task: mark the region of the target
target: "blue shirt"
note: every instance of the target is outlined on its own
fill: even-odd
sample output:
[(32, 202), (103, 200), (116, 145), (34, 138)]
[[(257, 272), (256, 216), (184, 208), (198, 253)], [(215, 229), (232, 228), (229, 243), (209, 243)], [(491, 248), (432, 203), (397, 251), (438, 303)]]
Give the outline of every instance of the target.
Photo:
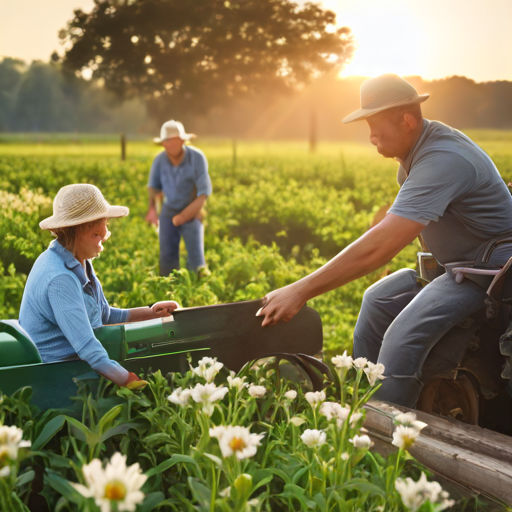
[[(489, 242), (495, 238), (512, 237), (512, 199), (509, 191), (490, 157), (463, 133), (439, 122), (425, 120), (421, 137), (398, 169), (398, 181), (401, 188), (389, 212), (422, 224), (427, 227), (421, 232), (429, 249), (441, 264), (453, 262), (474, 261)], [(492, 264), (503, 265), (512, 255), (512, 245), (504, 244), (497, 247), (491, 260)]]
[(205, 156), (201, 150), (191, 146), (183, 146), (185, 154), (182, 160), (178, 166), (174, 166), (164, 150), (156, 156), (152, 164), (149, 177), (148, 186), (164, 193), (164, 202), (162, 209), (162, 214), (174, 215), (180, 212), (185, 208), (197, 197), (201, 195), (209, 196), (212, 192), (212, 186), (208, 171), (208, 164)]
[(92, 279), (88, 278), (81, 263), (55, 239), (50, 244), (49, 248), (38, 257), (28, 277), (21, 304), (19, 319), (20, 324), (27, 332), (36, 345), (44, 362), (62, 361), (77, 355), (94, 369), (120, 385), (128, 379), (128, 372), (118, 363), (109, 359), (107, 352), (95, 336), (93, 330), (105, 324), (123, 323), (128, 320), (129, 310), (110, 307), (104, 295), (101, 285), (94, 272), (91, 261), (85, 261)]

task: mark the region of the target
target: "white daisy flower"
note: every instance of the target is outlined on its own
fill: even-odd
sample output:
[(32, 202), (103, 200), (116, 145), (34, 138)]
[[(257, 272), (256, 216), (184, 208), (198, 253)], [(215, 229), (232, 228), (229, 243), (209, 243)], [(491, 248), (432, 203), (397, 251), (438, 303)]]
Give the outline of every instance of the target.
[(349, 460), (350, 456), (347, 452), (343, 452), (341, 455), (341, 459), (344, 461), (345, 461)]
[(240, 390), (249, 385), (243, 381), (245, 381), (246, 377), (238, 377), (228, 376), (227, 379), (229, 388), (231, 389), (236, 388), (234, 389)]
[(423, 472), (416, 483), (409, 477), (405, 479), (398, 478), (395, 482), (395, 488), (399, 493), (403, 503), (410, 511), (415, 512), (428, 500), (433, 505), (436, 511), (441, 511), (452, 506), (456, 502), (448, 499), (448, 493), (442, 489), (441, 485), (437, 482), (429, 482)]
[(372, 442), (369, 436), (365, 435), (359, 436), (360, 435), (356, 435), (351, 439), (349, 439), (349, 442), (353, 444), (355, 449), (362, 449), (366, 450), (370, 448), (372, 444)]
[(315, 448), (320, 446), (326, 442), (326, 433), (321, 430), (311, 429), (306, 429), (301, 436), (302, 441), (310, 448)]
[(338, 427), (341, 428), (341, 427), (347, 418), (350, 412), (350, 407), (346, 405), (347, 406), (341, 406), (341, 404), (333, 402), (322, 402), (320, 409), (320, 414), (324, 415), (328, 420), (335, 418)]
[(284, 397), (285, 395), (285, 399), (292, 401), (296, 399), (297, 395), (297, 391), (293, 390), (288, 390), (290, 391), (285, 392)]
[(205, 379), (208, 384), (213, 381), (215, 377), (223, 367), (223, 363), (217, 362), (217, 358), (203, 357), (198, 363), (198, 367), (192, 369), (194, 374)]
[(236, 454), (237, 459), (242, 460), (256, 455), (257, 448), (261, 443), (264, 434), (251, 434), (249, 428), (238, 426), (227, 426), (222, 428), (216, 427), (210, 430), (210, 436), (218, 439), (219, 444), (223, 457), (229, 457)]
[(414, 444), (420, 433), (420, 430), (412, 427), (408, 427), (403, 425), (398, 425), (393, 433), (393, 437), (392, 444), (403, 450), (409, 450), (413, 444)]
[(181, 406), (182, 407), (186, 407), (189, 403), (192, 393), (192, 389), (187, 389), (183, 390), (179, 387), (174, 390), (172, 394), (167, 397), (170, 402)]
[(410, 427), (420, 431), (427, 426), (427, 424), (418, 420), (415, 413), (410, 412), (404, 413), (396, 412), (394, 419), (394, 423), (397, 425), (401, 425)]
[(343, 369), (347, 370), (351, 368), (353, 362), (353, 358), (352, 357), (347, 355), (346, 349), (342, 355), (338, 355), (332, 358), (331, 360), (333, 365), (338, 369)]
[(350, 425), (353, 426), (362, 418), (363, 414), (362, 412), (354, 412), (350, 418)]
[(252, 397), (257, 398), (261, 398), (265, 395), (267, 391), (265, 387), (263, 386), (255, 385), (251, 384), (248, 389), (249, 395)]
[(145, 494), (140, 490), (147, 478), (141, 471), (138, 463), (126, 467), (126, 457), (116, 452), (103, 470), (100, 459), (93, 459), (90, 464), (82, 466), (82, 472), (87, 485), (72, 483), (73, 487), (86, 498), (93, 498), (97, 506), (104, 512), (111, 512), (113, 503), (118, 511), (134, 512), (138, 504), (142, 503)]
[(206, 415), (211, 416), (214, 410), (214, 402), (222, 399), (229, 390), (227, 387), (218, 387), (212, 383), (208, 383), (204, 385), (200, 384), (196, 384), (191, 393), (192, 399), (197, 403), (203, 404), (203, 411)]
[(15, 462), (18, 458), (19, 449), (28, 448), (31, 446), (31, 442), (27, 440), (22, 440), (23, 430), (15, 426), (10, 426), (0, 425), (0, 461), (8, 459)]
[(364, 369), (367, 364), (367, 358), (361, 357), (358, 358), (353, 360), (353, 366), (357, 369)]
[(326, 395), (324, 391), (320, 391), (316, 392), (308, 392), (304, 395), (309, 404), (313, 407), (314, 407), (325, 400), (326, 399)]
[(385, 369), (384, 365), (380, 363), (375, 364), (367, 361), (367, 366), (364, 370), (367, 376), (369, 382), (372, 387), (377, 380), (382, 380), (386, 378), (383, 374)]

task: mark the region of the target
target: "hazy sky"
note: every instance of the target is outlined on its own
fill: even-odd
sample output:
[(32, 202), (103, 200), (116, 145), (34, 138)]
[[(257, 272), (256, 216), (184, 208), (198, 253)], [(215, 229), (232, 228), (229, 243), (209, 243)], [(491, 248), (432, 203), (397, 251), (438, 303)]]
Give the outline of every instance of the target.
[[(355, 74), (372, 76), (385, 72), (394, 72), (404, 75), (417, 74), (429, 79), (455, 75), (464, 75), (477, 81), (505, 79), (512, 80), (512, 0), (323, 0), (321, 4), (337, 12), (339, 24), (351, 27), (358, 42), (359, 47), (352, 64), (345, 70), (344, 75)], [(94, 0), (0, 0), (0, 56), (14, 56), (30, 61), (34, 59), (47, 60), (52, 51), (59, 48), (57, 31), (64, 26), (75, 8), (91, 9)]]

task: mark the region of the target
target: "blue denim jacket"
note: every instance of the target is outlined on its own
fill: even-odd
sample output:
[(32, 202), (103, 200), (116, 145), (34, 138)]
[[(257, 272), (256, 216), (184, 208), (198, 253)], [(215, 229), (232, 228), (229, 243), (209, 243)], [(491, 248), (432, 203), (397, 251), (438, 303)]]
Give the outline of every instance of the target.
[(128, 372), (115, 361), (110, 360), (106, 351), (94, 334), (92, 330), (107, 324), (123, 323), (128, 320), (129, 310), (110, 307), (105, 297), (100, 283), (95, 274), (90, 260), (86, 261), (92, 280), (87, 277), (84, 268), (76, 258), (55, 239), (46, 251), (38, 257), (28, 277), (22, 300), (19, 317), (20, 324), (28, 333), (36, 345), (44, 362), (61, 361), (76, 356), (89, 363), (92, 368), (118, 384), (124, 383), (128, 377)]

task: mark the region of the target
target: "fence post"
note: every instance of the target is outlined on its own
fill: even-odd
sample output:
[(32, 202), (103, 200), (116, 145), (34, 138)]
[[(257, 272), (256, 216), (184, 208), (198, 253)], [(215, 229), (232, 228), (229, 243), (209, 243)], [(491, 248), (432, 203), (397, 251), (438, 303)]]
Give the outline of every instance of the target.
[(126, 138), (124, 133), (122, 133), (121, 136), (121, 161), (125, 161), (126, 159)]

